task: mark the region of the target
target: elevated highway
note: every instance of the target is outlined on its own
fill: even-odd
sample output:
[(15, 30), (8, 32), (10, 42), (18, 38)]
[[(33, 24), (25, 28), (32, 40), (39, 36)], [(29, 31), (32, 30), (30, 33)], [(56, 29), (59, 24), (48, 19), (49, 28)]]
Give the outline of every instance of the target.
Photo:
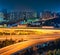
[(24, 49), (34, 45), (43, 43), (51, 41), (55, 41), (53, 40), (58, 39), (60, 38), (60, 30), (58, 29), (41, 29), (37, 28), (39, 29), (35, 28), (34, 29), (32, 28), (27, 28), (29, 29), (25, 28), (0, 28), (0, 40), (3, 39), (11, 39), (11, 38), (15, 40), (21, 40), (19, 39), (23, 38), (23, 40), (29, 40), (27, 41), (26, 41), (14, 44), (0, 49), (0, 55), (10, 55), (18, 51), (20, 51)]
[(11, 39), (16, 40), (20, 40), (21, 39), (26, 40), (39, 39), (49, 37), (53, 37), (51, 36), (55, 37), (60, 36), (60, 29), (46, 29), (34, 28), (0, 28), (0, 40)]
[(55, 37), (57, 38), (53, 37), (55, 38), (47, 38), (39, 39), (31, 40), (19, 43), (14, 44), (3, 48), (1, 49), (0, 50), (0, 55), (10, 55), (18, 51), (20, 51), (24, 49), (32, 46), (37, 44), (41, 44), (46, 42), (53, 41), (60, 38), (60, 37)]

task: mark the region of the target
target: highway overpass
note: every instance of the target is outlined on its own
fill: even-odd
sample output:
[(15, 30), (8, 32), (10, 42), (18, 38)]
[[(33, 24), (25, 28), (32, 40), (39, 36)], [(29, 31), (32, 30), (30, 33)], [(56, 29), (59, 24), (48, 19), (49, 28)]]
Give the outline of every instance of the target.
[[(58, 29), (41, 29), (37, 28), (39, 29), (35, 28), (34, 29), (32, 28), (27, 28), (29, 29), (25, 28), (0, 28), (0, 33), (2, 33), (2, 35), (0, 35), (0, 41), (2, 39), (6, 39), (7, 38), (8, 39), (13, 38), (11, 39), (16, 39), (20, 40), (22, 38), (25, 40), (29, 40), (27, 41), (26, 41), (14, 44), (0, 49), (0, 55), (10, 55), (18, 51), (20, 51), (31, 46), (35, 45), (39, 43), (39, 44), (47, 42), (52, 41), (56, 39), (59, 39), (60, 37), (60, 30)], [(14, 35), (11, 34), (14, 33)], [(7, 36), (7, 34), (8, 34), (8, 35)]]
[(16, 40), (20, 40), (21, 39), (26, 40), (39, 39), (49, 37), (53, 37), (51, 36), (55, 37), (60, 36), (60, 30), (58, 29), (41, 29), (37, 28), (39, 29), (35, 28), (0, 28), (0, 40), (11, 39)]
[(31, 40), (27, 41), (14, 44), (0, 49), (0, 55), (10, 55), (16, 52), (20, 51), (24, 49), (32, 46), (37, 44), (41, 44), (46, 42), (53, 41), (60, 38), (60, 37), (55, 37), (57, 38), (53, 37), (55, 38), (45, 38), (41, 39)]

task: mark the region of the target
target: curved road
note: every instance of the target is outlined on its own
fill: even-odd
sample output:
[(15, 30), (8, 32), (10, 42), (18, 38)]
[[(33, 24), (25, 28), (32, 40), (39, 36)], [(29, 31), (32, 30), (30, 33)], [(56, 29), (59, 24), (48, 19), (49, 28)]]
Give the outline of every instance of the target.
[[(0, 55), (9, 55), (16, 52), (24, 49), (33, 45), (35, 45), (39, 43), (40, 44), (48, 41), (52, 41), (56, 39), (59, 39), (60, 37), (60, 30), (56, 29), (58, 30), (54, 29), (50, 30), (52, 29), (16, 29), (12, 28), (11, 29), (9, 28), (2, 28), (1, 30), (0, 28), (0, 32), (5, 32), (3, 31), (7, 32), (11, 32), (9, 33), (14, 32), (17, 30), (20, 32), (25, 33), (28, 32), (26, 33), (28, 33), (29, 31), (30, 35), (26, 34), (28, 35), (4, 35), (2, 36), (1, 34), (0, 39), (6, 39), (4, 38), (11, 39), (9, 38), (15, 39), (19, 39), (23, 38), (25, 40), (29, 40), (27, 41), (26, 41), (14, 44), (0, 49)], [(36, 33), (34, 34), (30, 32), (32, 32)], [(21, 30), (22, 30), (24, 31), (22, 32)], [(25, 32), (25, 31), (26, 31), (27, 32)]]
[(0, 50), (0, 55), (10, 55), (18, 51), (22, 50), (26, 48), (37, 44), (41, 44), (49, 41), (53, 41), (60, 38), (60, 37), (55, 37), (57, 38), (46, 38), (34, 40), (31, 40), (27, 41), (14, 44), (1, 49)]

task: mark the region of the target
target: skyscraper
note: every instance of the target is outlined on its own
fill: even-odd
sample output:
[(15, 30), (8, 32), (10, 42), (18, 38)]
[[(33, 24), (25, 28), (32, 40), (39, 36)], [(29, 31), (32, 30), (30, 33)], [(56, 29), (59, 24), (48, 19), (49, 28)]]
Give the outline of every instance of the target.
[(49, 11), (43, 11), (41, 14), (42, 21), (43, 20), (52, 19), (52, 13)]
[(7, 20), (8, 20), (7, 13), (7, 9), (2, 9), (1, 11), (4, 15), (4, 19)]

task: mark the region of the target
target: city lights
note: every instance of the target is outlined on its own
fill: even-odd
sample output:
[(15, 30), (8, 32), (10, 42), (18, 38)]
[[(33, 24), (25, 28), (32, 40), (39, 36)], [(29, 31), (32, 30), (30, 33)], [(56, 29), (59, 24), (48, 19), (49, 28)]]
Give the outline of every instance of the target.
[(0, 0), (0, 55), (60, 55), (60, 10), (59, 12), (60, 8), (60, 0)]

